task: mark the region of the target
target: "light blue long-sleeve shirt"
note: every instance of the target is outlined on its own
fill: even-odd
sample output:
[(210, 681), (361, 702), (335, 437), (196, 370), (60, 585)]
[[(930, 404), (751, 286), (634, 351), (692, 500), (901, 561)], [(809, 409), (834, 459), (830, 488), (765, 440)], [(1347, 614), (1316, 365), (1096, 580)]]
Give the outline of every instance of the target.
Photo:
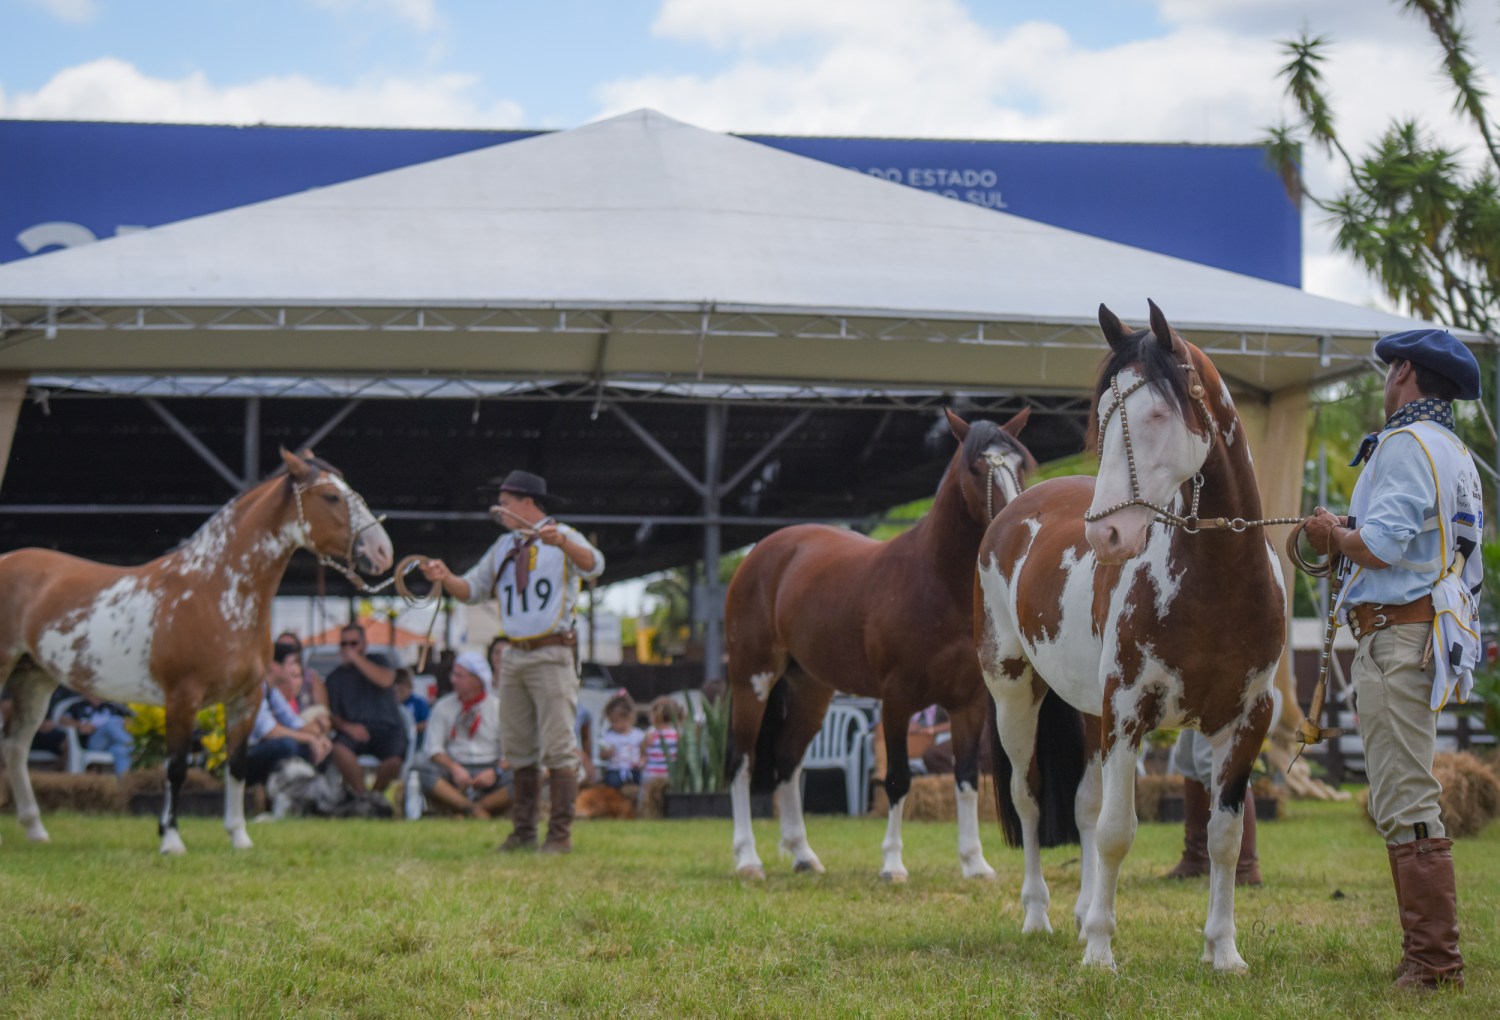
[(1354, 522), (1368, 551), (1390, 566), (1385, 569), (1356, 568), (1344, 600), (1346, 604), (1373, 603), (1397, 605), (1409, 603), (1431, 593), (1438, 576), (1438, 569), (1416, 572), (1396, 564), (1401, 560), (1419, 564), (1439, 558), (1441, 534), (1438, 529), (1423, 531), (1427, 521), (1439, 514), (1439, 500), (1433, 469), (1419, 441), (1409, 433), (1397, 432), (1382, 439), (1376, 453), (1363, 470), (1371, 476), (1360, 480), (1371, 488), (1366, 516)]

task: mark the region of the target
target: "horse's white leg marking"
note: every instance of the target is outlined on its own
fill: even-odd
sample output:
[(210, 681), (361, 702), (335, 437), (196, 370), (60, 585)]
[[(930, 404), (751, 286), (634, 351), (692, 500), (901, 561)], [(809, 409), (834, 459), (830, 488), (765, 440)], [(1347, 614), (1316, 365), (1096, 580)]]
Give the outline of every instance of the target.
[(1096, 885), (1098, 862), (1096, 831), (1101, 804), (1102, 775), (1100, 759), (1096, 753), (1089, 761), (1075, 798), (1075, 817), (1080, 835), (1080, 890), (1074, 907), (1075, 929), (1080, 941), (1084, 941), (1083, 927)]
[(780, 806), (781, 836), (780, 851), (793, 857), (794, 871), (800, 872), (809, 871), (821, 873), (825, 870), (820, 860), (810, 847), (807, 840), (801, 794), (801, 769), (800, 764), (787, 780), (779, 784), (777, 792)]
[(226, 767), (225, 774), (225, 805), (224, 824), (234, 849), (249, 849), (253, 847), (253, 843), (247, 833), (244, 812), (244, 798), (245, 784), (243, 780), (235, 778)]
[(958, 851), (963, 877), (993, 880), (996, 876), (994, 869), (985, 860), (980, 837), (978, 805), (979, 801), (979, 791), (967, 783), (958, 783), (956, 789), (958, 832)]
[(1213, 736), (1213, 782), (1210, 801), (1212, 808), (1208, 829), (1210, 865), (1208, 914), (1205, 925), (1203, 962), (1211, 962), (1215, 970), (1244, 973), (1249, 969), (1237, 950), (1234, 914), (1235, 877), (1243, 829), (1243, 812), (1232, 814), (1220, 807), (1223, 768), (1233, 744), (1236, 727), (1230, 725)]
[(1122, 739), (1117, 741), (1102, 764), (1102, 801), (1096, 838), (1097, 854), (1096, 889), (1083, 929), (1086, 945), (1083, 964), (1114, 968), (1111, 942), (1116, 926), (1115, 903), (1120, 867), (1133, 841), (1137, 824), (1134, 801), (1134, 792), (1136, 756), (1133, 749)]
[(166, 779), (162, 813), (160, 819), (162, 834), (160, 853), (167, 855), (179, 855), (186, 852), (186, 848), (175, 825), (172, 820), (173, 799), (171, 781)]
[(768, 671), (754, 674), (750, 679), (751, 686), (759, 701), (766, 701), (773, 686), (778, 678), (779, 674)]
[(747, 756), (742, 762), (731, 784), (731, 798), (733, 818), (733, 849), (737, 874), (744, 878), (765, 879), (764, 869), (756, 850), (750, 799), (750, 761)]
[(1017, 681), (1001, 681), (1000, 685), (991, 684), (990, 689), (997, 706), (997, 732), (1012, 769), (1010, 787), (1012, 801), (1022, 826), (1024, 866), (1025, 870), (1021, 894), (1024, 912), (1023, 933), (1052, 933), (1049, 917), (1050, 893), (1042, 871), (1039, 833), (1040, 807), (1033, 797), (1028, 781), (1034, 754), (1039, 705), (1032, 700), (1030, 679), (1031, 673), (1028, 669)]
[(910, 876), (904, 865), (903, 856), (904, 843), (902, 829), (905, 795), (899, 800), (889, 807), (886, 833), (882, 843), (882, 852), (883, 856), (880, 877), (887, 881), (895, 883), (905, 883)]
[(27, 839), (34, 842), (47, 842), (51, 839), (40, 819), (40, 813), (29, 775), (28, 756), (32, 740), (46, 712), (53, 684), (36, 673), (28, 672), (25, 676), (15, 675), (12, 684), (14, 712), (9, 736), (0, 740), (0, 755), (10, 776), (11, 787), (16, 804), (18, 821), (25, 830)]

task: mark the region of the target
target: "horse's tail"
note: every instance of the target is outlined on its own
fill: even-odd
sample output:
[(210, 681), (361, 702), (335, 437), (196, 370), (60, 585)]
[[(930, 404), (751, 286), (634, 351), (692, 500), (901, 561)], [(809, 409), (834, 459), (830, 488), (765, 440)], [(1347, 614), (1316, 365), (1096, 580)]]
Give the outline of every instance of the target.
[(790, 707), (789, 686), (785, 679), (777, 679), (767, 698), (759, 730), (755, 741), (753, 769), (751, 773), (751, 791), (755, 793), (765, 793), (774, 791), (781, 777), (777, 773), (776, 754), (777, 748)]
[[(1040, 806), (1039, 839), (1041, 847), (1076, 844), (1081, 840), (1074, 809), (1078, 788), (1084, 777), (1088, 762), (1082, 714), (1049, 689), (1039, 709), (1030, 790)], [(997, 814), (1006, 844), (1015, 848), (1023, 843), (1022, 825), (1011, 795), (1012, 766), (1000, 742), (998, 727), (990, 726)]]

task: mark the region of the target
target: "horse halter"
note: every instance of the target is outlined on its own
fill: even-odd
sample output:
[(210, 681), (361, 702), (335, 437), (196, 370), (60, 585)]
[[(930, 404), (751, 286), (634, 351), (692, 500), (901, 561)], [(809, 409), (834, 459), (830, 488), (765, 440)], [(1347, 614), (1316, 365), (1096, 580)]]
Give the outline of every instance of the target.
[[(1198, 507), (1203, 481), (1202, 471), (1194, 473), (1190, 513), (1184, 518), (1141, 497), (1125, 400), (1149, 382), (1144, 375), (1122, 392), (1116, 374), (1110, 383), (1114, 403), (1100, 419), (1097, 446), (1103, 451), (1106, 428), (1112, 416), (1119, 411), (1130, 479), (1131, 498), (1097, 512), (1085, 512), (1084, 521), (1094, 523), (1122, 509), (1132, 506), (1142, 506), (1154, 512), (1156, 522), (1182, 527), (1187, 533), (1195, 533), (1204, 527), (1228, 527), (1232, 530), (1243, 531), (1250, 523), (1236, 517), (1232, 522), (1221, 518), (1216, 523), (1199, 522)], [(1188, 395), (1194, 401), (1209, 433), (1210, 443), (1217, 437), (1218, 427), (1204, 398), (1205, 390), (1196, 368), (1190, 362), (1177, 365), (1187, 373)]]
[[(354, 550), (361, 535), (372, 527), (379, 527), (386, 515), (375, 516), (361, 496), (348, 486), (342, 486), (342, 491), (350, 521), (350, 538), (342, 563), (319, 551), (311, 545), (311, 530), (306, 515), (303, 501), (306, 492), (324, 486), (340, 487), (321, 474), (318, 479), (307, 484), (294, 483), (294, 501), (302, 534), (300, 547), (315, 555), (320, 564), (334, 569), (345, 576), (359, 590), (366, 593), (377, 593), (395, 581), (395, 575), (375, 586), (370, 586), (354, 567)], [(353, 525), (358, 507), (363, 509), (369, 522), (356, 529)]]
[(1003, 455), (997, 455), (986, 452), (984, 458), (988, 465), (986, 481), (986, 527), (994, 520), (995, 512), (994, 506), (995, 476), (997, 471), (1003, 471), (1011, 480), (1015, 491), (1018, 495), (1025, 489), (1017, 475)]

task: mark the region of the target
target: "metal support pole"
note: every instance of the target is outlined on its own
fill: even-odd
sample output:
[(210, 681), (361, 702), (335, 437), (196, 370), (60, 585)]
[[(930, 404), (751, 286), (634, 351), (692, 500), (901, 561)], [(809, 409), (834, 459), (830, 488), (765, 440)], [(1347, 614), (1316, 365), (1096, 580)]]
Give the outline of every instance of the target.
[(244, 464), (243, 473), (244, 487), (248, 489), (259, 480), (261, 400), (257, 395), (247, 399), (245, 409), (243, 452)]
[(704, 528), (704, 645), (704, 680), (721, 679), (723, 672), (723, 598), (719, 583), (719, 565), (721, 557), (721, 535), (719, 481), (722, 464), (727, 407), (721, 404), (711, 404), (706, 408), (703, 513), (706, 520)]
[(243, 480), (232, 471), (174, 415), (154, 398), (146, 397), (142, 401), (166, 423), (171, 430), (180, 438), (211, 468), (237, 492), (243, 487)]

